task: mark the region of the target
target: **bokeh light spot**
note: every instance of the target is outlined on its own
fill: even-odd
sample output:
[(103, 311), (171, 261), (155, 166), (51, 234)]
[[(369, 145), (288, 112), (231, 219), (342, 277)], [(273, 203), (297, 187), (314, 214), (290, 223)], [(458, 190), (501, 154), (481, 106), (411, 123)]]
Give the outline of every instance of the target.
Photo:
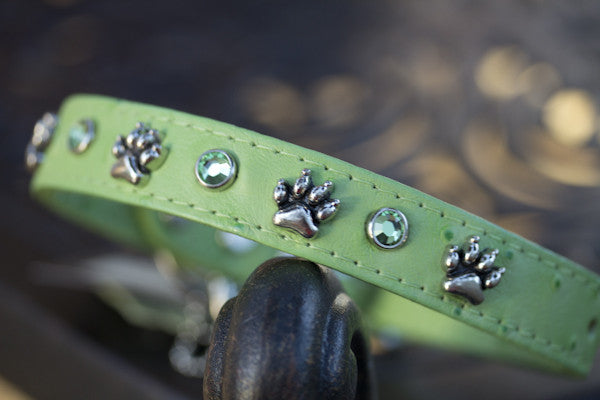
[(562, 81), (560, 75), (555, 67), (547, 63), (541, 62), (532, 65), (524, 70), (522, 74), (518, 77), (518, 84), (526, 101), (532, 106), (537, 108), (542, 107), (545, 102), (551, 95), (555, 91), (559, 89)]
[(249, 82), (241, 91), (241, 102), (245, 110), (253, 120), (268, 127), (276, 129), (282, 133), (298, 127), (304, 124), (306, 120), (306, 108), (301, 93), (291, 85), (283, 81), (268, 77), (260, 77)]
[(519, 85), (518, 79), (521, 74), (527, 67), (527, 55), (517, 47), (513, 46), (491, 48), (480, 60), (475, 74), (475, 78), (477, 85), (482, 93), (490, 98), (498, 100), (508, 100), (517, 96), (521, 93), (522, 89)]
[(582, 90), (576, 89), (565, 89), (554, 94), (545, 104), (543, 112), (543, 121), (551, 134), (558, 142), (568, 146), (579, 147), (585, 144), (593, 135), (597, 127), (596, 116), (596, 106), (594, 101), (588, 93)]
[(366, 83), (352, 76), (342, 75), (334, 75), (319, 80), (315, 85), (312, 92), (311, 113), (315, 120), (324, 127), (335, 128), (347, 127), (353, 124), (363, 116), (365, 111), (364, 106), (370, 92), (369, 88)]

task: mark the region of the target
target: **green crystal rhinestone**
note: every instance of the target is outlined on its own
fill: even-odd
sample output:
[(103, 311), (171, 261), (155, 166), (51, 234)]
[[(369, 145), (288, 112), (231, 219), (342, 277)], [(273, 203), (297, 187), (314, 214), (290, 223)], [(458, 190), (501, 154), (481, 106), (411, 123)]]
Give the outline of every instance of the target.
[(68, 138), (68, 143), (69, 149), (73, 152), (77, 154), (81, 154), (87, 149), (94, 138), (95, 134), (95, 127), (93, 122), (89, 119), (85, 119), (79, 121), (72, 126), (69, 131)]
[(396, 209), (390, 208), (382, 208), (374, 213), (367, 224), (367, 233), (370, 239), (378, 246), (385, 249), (392, 249), (401, 245), (406, 241), (408, 234), (408, 223), (404, 214)]
[(230, 185), (234, 181), (236, 173), (236, 165), (232, 156), (222, 150), (213, 149), (205, 152), (197, 159), (195, 170), (196, 176), (202, 185), (209, 188), (223, 188)]

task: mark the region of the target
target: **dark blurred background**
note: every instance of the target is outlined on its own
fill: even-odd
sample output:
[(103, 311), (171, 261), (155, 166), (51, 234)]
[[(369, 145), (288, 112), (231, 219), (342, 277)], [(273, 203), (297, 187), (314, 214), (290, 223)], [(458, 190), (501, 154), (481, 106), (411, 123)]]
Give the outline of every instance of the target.
[[(112, 297), (101, 290), (104, 276), (92, 273), (91, 264), (130, 265), (129, 260), (150, 265), (153, 260), (95, 236), (57, 218), (30, 200), (27, 190), (29, 178), (23, 167), (23, 153), (34, 123), (45, 110), (56, 110), (65, 96), (78, 92), (97, 93), (160, 105), (236, 124), (344, 159), (410, 185), (484, 217), (600, 272), (600, 141), (598, 109), (600, 90), (600, 3), (593, 1), (376, 1), (218, 2), (170, 1), (0, 0), (0, 164), (2, 217), (0, 223), (0, 399), (55, 398), (201, 398), (201, 379), (182, 376), (170, 367), (168, 354), (174, 337), (166, 328), (130, 319), (120, 306), (126, 297)], [(379, 346), (375, 359), (381, 399), (485, 398), (588, 399), (600, 397), (600, 370), (597, 363), (588, 379), (575, 381), (407, 344)]]

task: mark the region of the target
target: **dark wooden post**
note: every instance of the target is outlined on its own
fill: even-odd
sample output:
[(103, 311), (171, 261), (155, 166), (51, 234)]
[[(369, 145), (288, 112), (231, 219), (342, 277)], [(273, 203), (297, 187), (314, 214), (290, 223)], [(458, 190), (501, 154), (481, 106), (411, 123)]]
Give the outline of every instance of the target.
[(332, 271), (307, 261), (294, 258), (276, 258), (263, 263), (249, 278), (237, 296), (225, 304), (216, 321), (207, 358), (207, 365), (204, 377), (204, 398), (209, 399), (370, 399), (374, 398), (371, 361), (365, 337), (361, 329), (360, 315), (354, 303), (343, 291)]

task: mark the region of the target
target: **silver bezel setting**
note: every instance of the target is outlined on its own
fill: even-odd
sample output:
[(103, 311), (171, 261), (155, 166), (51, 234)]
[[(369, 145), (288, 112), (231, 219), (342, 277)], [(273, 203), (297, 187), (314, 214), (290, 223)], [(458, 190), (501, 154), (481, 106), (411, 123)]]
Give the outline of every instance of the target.
[[(227, 152), (223, 150), (219, 149), (210, 149), (201, 154), (198, 158), (195, 164), (194, 172), (198, 181), (205, 187), (212, 189), (224, 189), (230, 186), (234, 182), (237, 175), (237, 164), (234, 157)], [(202, 159), (204, 156), (210, 153), (214, 153), (216, 152), (224, 155), (228, 162), (232, 166), (230, 172), (226, 179), (222, 182), (217, 184), (211, 184), (203, 180), (198, 170)]]
[[(403, 245), (406, 241), (408, 237), (409, 226), (408, 221), (406, 217), (402, 212), (397, 209), (392, 208), (388, 207), (385, 207), (380, 209), (371, 215), (368, 221), (367, 226), (367, 235), (371, 240), (375, 244), (379, 247), (385, 249), (392, 249), (397, 248)], [(398, 242), (392, 245), (387, 245), (380, 242), (374, 234), (373, 230), (374, 228), (375, 219), (381, 214), (386, 211), (393, 211), (399, 214), (399, 216), (404, 227), (404, 230), (400, 239)]]
[(82, 142), (75, 147), (71, 147), (71, 129), (73, 129), (73, 125), (69, 130), (69, 135), (67, 139), (69, 148), (72, 152), (76, 154), (80, 154), (86, 151), (95, 137), (95, 126), (94, 122), (90, 119), (83, 119), (77, 122), (77, 124), (81, 124), (85, 126), (85, 134)]

